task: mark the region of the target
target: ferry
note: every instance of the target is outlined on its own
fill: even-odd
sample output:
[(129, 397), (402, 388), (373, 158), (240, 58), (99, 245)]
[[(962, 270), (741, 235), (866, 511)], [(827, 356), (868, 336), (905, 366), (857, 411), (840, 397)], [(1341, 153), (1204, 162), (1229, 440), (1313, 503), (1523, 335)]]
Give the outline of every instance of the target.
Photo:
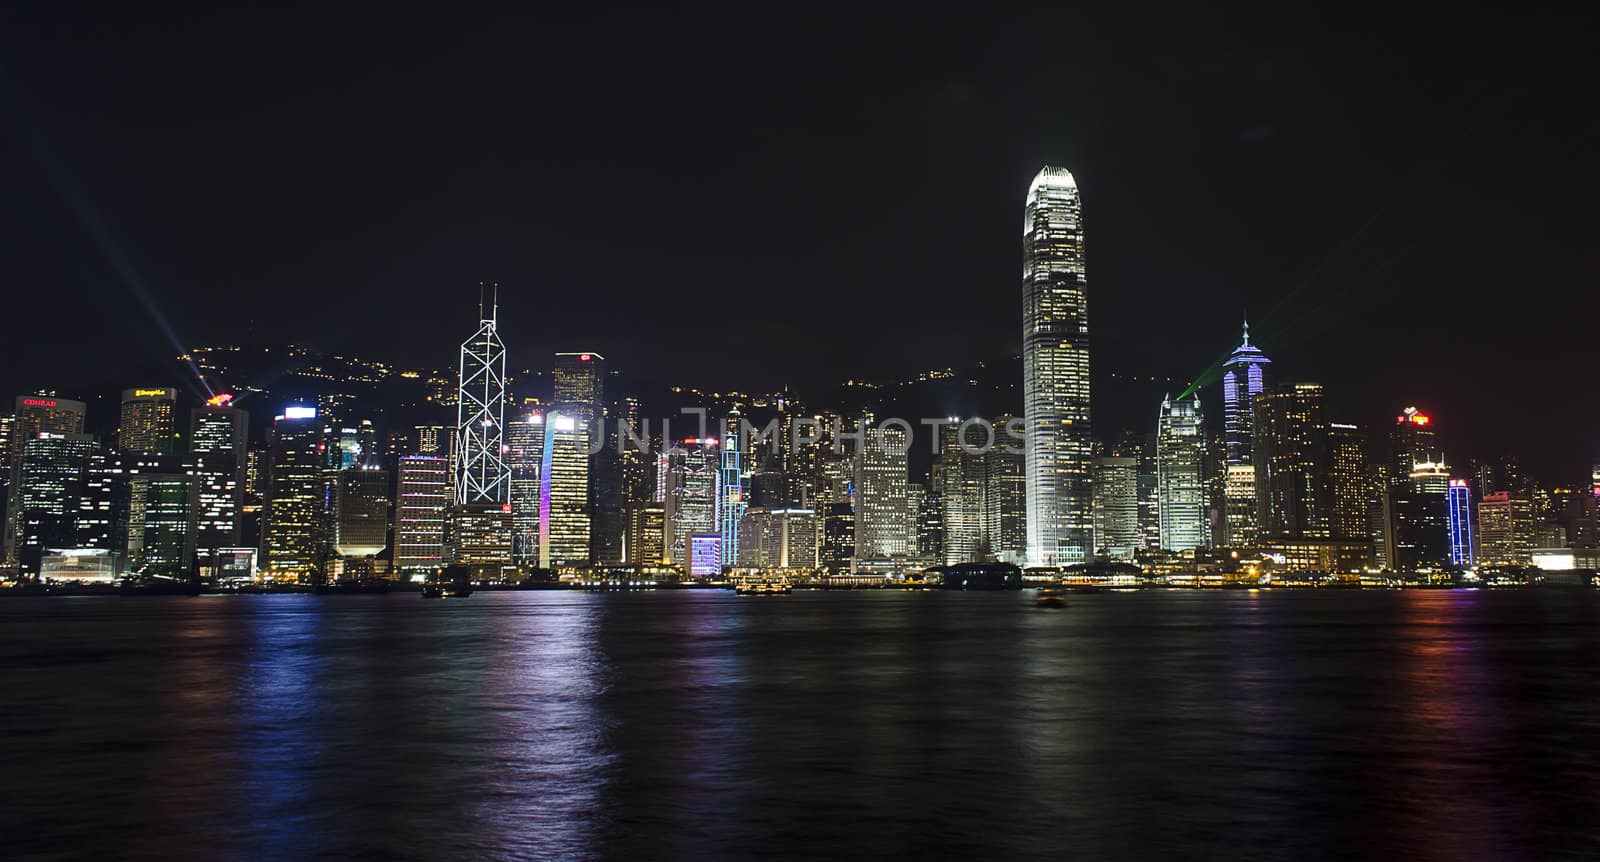
[(442, 598), (446, 597), (463, 598), (471, 595), (473, 591), (469, 570), (464, 566), (450, 566), (445, 568), (434, 577), (424, 582), (421, 589), (422, 598)]
[(758, 582), (742, 582), (737, 584), (735, 588), (736, 594), (764, 596), (777, 595), (786, 595), (793, 592), (792, 584), (781, 581), (760, 581)]

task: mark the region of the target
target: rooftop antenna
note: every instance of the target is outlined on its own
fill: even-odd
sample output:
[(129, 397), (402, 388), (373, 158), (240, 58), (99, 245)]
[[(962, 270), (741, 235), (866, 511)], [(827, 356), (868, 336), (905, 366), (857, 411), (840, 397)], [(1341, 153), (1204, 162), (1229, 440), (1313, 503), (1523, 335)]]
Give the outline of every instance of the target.
[(1243, 325), (1243, 346), (1249, 346), (1249, 327), (1247, 313), (1245, 314)]

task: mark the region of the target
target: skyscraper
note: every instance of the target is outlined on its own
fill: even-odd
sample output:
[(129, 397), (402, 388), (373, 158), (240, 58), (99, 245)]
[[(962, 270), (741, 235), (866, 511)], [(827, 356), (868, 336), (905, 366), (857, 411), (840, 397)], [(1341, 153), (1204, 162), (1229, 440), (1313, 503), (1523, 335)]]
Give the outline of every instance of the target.
[(736, 565), (739, 548), (739, 535), (740, 525), (747, 506), (744, 496), (741, 462), (741, 438), (739, 424), (742, 417), (735, 408), (725, 420), (726, 430), (721, 442), (718, 517), (721, 536), (722, 566)]
[(663, 563), (666, 552), (665, 530), (666, 525), (664, 504), (654, 502), (636, 502), (629, 505), (626, 511), (627, 526), (625, 548), (625, 563), (635, 566), (654, 566)]
[(858, 453), (856, 468), (856, 490), (855, 561), (857, 566), (867, 559), (890, 559), (911, 555), (916, 545), (916, 532), (909, 485), (907, 454), (909, 439), (905, 430), (895, 424), (875, 425), (870, 414), (861, 419), (864, 435)]
[(1326, 465), (1325, 469), (1329, 534), (1335, 539), (1354, 540), (1366, 538), (1368, 532), (1367, 513), (1370, 488), (1366, 455), (1366, 436), (1358, 426), (1344, 423), (1329, 423), (1326, 432)]
[(538, 565), (541, 485), (540, 476), (543, 459), (545, 432), (545, 418), (543, 413), (535, 412), (507, 423), (505, 460), (511, 475), (510, 486), (513, 521), (513, 557), (519, 563)]
[(339, 475), (335, 500), (334, 549), (341, 559), (341, 576), (347, 578), (371, 577), (373, 559), (387, 547), (389, 519), (389, 471), (373, 467), (355, 466), (342, 470)]
[(218, 549), (240, 546), (246, 475), (248, 418), (245, 411), (219, 403), (215, 406), (198, 407), (191, 411), (189, 441), (196, 471), (198, 488), (196, 504), (196, 551), (202, 573), (214, 576)]
[(1246, 320), (1241, 343), (1223, 364), (1222, 392), (1224, 428), (1223, 440), (1221, 513), (1220, 524), (1224, 534), (1217, 539), (1230, 547), (1253, 547), (1260, 533), (1257, 518), (1253, 453), (1254, 427), (1254, 401), (1267, 387), (1267, 367), (1270, 361), (1259, 348), (1250, 342), (1249, 326)]
[(1524, 491), (1499, 491), (1484, 496), (1478, 506), (1478, 529), (1482, 563), (1490, 565), (1528, 565), (1532, 560), (1536, 522), (1533, 503)]
[(1322, 385), (1313, 383), (1285, 384), (1259, 394), (1253, 404), (1253, 454), (1257, 492), (1258, 527), (1262, 538), (1328, 538), (1329, 518), (1324, 468), (1328, 425), (1324, 417)]
[(397, 493), (394, 530), (395, 538), (394, 568), (400, 578), (413, 578), (425, 575), (442, 565), (448, 505), (451, 501), (448, 462), (443, 456), (411, 455), (398, 459)]
[(588, 461), (586, 469), (586, 518), (589, 547), (581, 557), (596, 563), (616, 564), (622, 559), (625, 524), (621, 506), (623, 460), (616, 450), (615, 427), (608, 427), (605, 397), (606, 359), (600, 353), (590, 352), (556, 352), (552, 377), (552, 409), (581, 422), (587, 430), (585, 450)]
[(595, 441), (604, 440), (604, 393), (606, 362), (603, 356), (594, 352), (565, 352), (555, 354), (555, 364), (553, 376), (553, 406), (567, 415), (584, 419)]
[(820, 566), (835, 574), (849, 571), (855, 548), (855, 516), (851, 502), (846, 502), (830, 503), (822, 517), (819, 557)]
[(457, 504), (510, 504), (510, 476), (503, 459), (503, 431), (506, 384), (505, 369), (506, 351), (497, 331), (497, 289), (495, 285), (493, 298), (486, 314), (480, 298), (480, 324), (475, 334), (461, 345), (460, 356), (458, 417), (456, 431), (458, 459), (458, 473), (455, 499)]
[(74, 522), (86, 466), (98, 447), (93, 437), (79, 433), (40, 431), (22, 445), (11, 496), (13, 532), (6, 536), (7, 557), (20, 563), (22, 575), (37, 577), (43, 552), (46, 547), (71, 547), (75, 541)]
[(1413, 465), (1418, 462), (1442, 461), (1432, 418), (1415, 407), (1406, 407), (1397, 418), (1390, 437), (1391, 471), (1391, 481), (1395, 484), (1406, 484)]
[(981, 484), (982, 480), (981, 463), (976, 456), (963, 450), (962, 425), (953, 422), (940, 428), (940, 454), (933, 470), (937, 477), (942, 510), (941, 525), (943, 533), (943, 563), (956, 564), (975, 561), (982, 538)]
[(83, 432), (85, 406), (83, 402), (44, 394), (16, 396), (8, 448), (9, 460), (1, 466), (8, 480), (5, 537), (6, 563), (16, 563), (15, 549), (22, 525), (18, 519), (21, 512), (20, 502), (17, 496), (21, 482), (17, 469), (28, 444), (39, 437), (40, 432), (59, 434), (79, 434)]
[[(129, 486), (142, 495), (141, 505), (142, 519), (138, 558), (129, 560), (131, 571), (146, 577), (173, 580), (187, 580), (191, 577), (195, 551), (195, 520), (199, 486), (193, 470), (173, 470), (169, 472), (143, 474), (138, 482), (131, 482)], [(169, 461), (165, 466), (174, 467), (182, 466)]]
[(1249, 549), (1257, 546), (1259, 539), (1256, 478), (1255, 467), (1249, 464), (1226, 464), (1223, 480), (1223, 521), (1227, 547)]
[(1250, 343), (1249, 324), (1244, 322), (1242, 342), (1223, 364), (1224, 461), (1228, 465), (1252, 465), (1253, 417), (1254, 399), (1266, 389), (1266, 367), (1271, 362), (1258, 347)]
[(588, 505), (589, 477), (589, 457), (587, 453), (589, 422), (580, 410), (580, 415), (568, 415), (558, 412), (546, 413), (540, 477), (539, 513), (539, 567), (544, 568), (581, 563), (589, 560), (591, 527)]
[(80, 401), (42, 394), (16, 396), (11, 433), (11, 464), (6, 464), (7, 469), (20, 458), (27, 443), (37, 438), (40, 432), (49, 432), (61, 434), (82, 434), (84, 429), (85, 404)]
[(1026, 520), (1026, 479), (1025, 456), (1014, 441), (1008, 443), (1005, 430), (1015, 417), (1004, 415), (995, 418), (991, 423), (996, 430), (997, 437), (984, 456), (983, 521), (985, 539), (993, 555), (1001, 561), (1020, 565), (1026, 562), (1027, 543)]
[(1163, 549), (1177, 551), (1203, 547), (1207, 544), (1207, 501), (1203, 478), (1204, 438), (1203, 416), (1197, 393), (1186, 399), (1164, 399), (1159, 416), (1157, 438), (1158, 503), (1161, 545)]
[(264, 570), (275, 580), (309, 582), (321, 573), (326, 538), (323, 532), (326, 516), (323, 425), (314, 407), (291, 406), (275, 419), (269, 434), (269, 450), (266, 479), (265, 521), (263, 531)]
[(1094, 459), (1094, 532), (1098, 552), (1118, 560), (1131, 560), (1143, 544), (1139, 526), (1138, 495), (1138, 460), (1133, 457), (1107, 457)]
[(1387, 494), (1390, 531), (1389, 548), (1386, 557), (1392, 567), (1401, 573), (1440, 569), (1448, 564), (1450, 531), (1448, 505), (1449, 469), (1442, 460), (1415, 460), (1404, 483), (1392, 486)]
[(1450, 479), (1447, 502), (1450, 564), (1454, 567), (1464, 567), (1472, 565), (1475, 559), (1474, 538), (1470, 483), (1464, 479)]
[(672, 446), (665, 455), (666, 459), (665, 491), (663, 495), (666, 536), (670, 561), (688, 571), (691, 535), (716, 532), (717, 518), (718, 451), (715, 438), (688, 438)]
[(121, 398), (120, 422), (117, 434), (117, 448), (124, 452), (168, 452), (174, 448), (174, 412), (177, 390), (170, 388), (146, 387), (123, 390)]
[(1032, 181), (1025, 202), (1023, 281), (1023, 387), (1026, 434), (1027, 558), (1035, 566), (1084, 562), (1092, 551), (1092, 497), (1089, 468), (1094, 448), (1090, 430), (1090, 379), (1088, 314), (1080, 195), (1073, 176), (1065, 169), (1045, 166)]

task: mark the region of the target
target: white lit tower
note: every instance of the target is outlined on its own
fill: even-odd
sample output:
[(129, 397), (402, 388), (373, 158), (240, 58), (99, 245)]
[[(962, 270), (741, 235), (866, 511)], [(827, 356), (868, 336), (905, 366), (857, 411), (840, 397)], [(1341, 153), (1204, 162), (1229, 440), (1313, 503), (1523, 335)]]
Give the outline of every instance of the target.
[(1027, 556), (1030, 564), (1050, 566), (1086, 562), (1094, 550), (1090, 474), (1094, 446), (1090, 428), (1090, 350), (1081, 199), (1073, 176), (1064, 168), (1045, 166), (1034, 179), (1026, 196), (1024, 233), (1023, 338)]
[(505, 348), (496, 331), (498, 284), (487, 285), (492, 294), (486, 314), (482, 300), (482, 289), (486, 286), (480, 284), (480, 325), (476, 333), (461, 345), (457, 434), (457, 466), (456, 501), (458, 505), (481, 504), (510, 504), (510, 474), (503, 457), (503, 416), (506, 397)]

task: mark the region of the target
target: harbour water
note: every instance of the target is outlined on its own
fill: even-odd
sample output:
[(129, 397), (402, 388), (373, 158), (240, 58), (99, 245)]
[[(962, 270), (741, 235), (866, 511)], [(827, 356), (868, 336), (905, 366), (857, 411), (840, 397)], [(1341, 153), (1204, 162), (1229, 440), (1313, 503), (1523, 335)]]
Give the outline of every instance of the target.
[(1029, 593), (798, 592), (782, 597), (743, 597), (720, 591), (633, 593), (505, 592), (426, 602), (415, 595), (47, 598), (0, 601), (0, 829), (8, 858), (882, 858), (1593, 858), (1600, 855), (1600, 597), (1590, 590), (1182, 592), (1070, 595), (1065, 609), (1034, 609)]

